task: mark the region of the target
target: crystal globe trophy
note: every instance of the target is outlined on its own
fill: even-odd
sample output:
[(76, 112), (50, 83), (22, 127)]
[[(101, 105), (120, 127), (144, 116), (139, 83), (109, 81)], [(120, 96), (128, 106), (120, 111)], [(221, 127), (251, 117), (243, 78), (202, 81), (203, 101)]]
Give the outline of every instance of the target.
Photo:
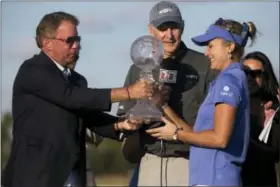
[[(138, 38), (134, 41), (131, 47), (130, 55), (133, 62), (136, 66), (140, 68), (140, 79), (146, 80), (152, 83), (156, 82), (153, 76), (153, 71), (159, 68), (161, 63), (163, 59), (163, 47), (161, 41), (150, 35), (146, 35)], [(158, 121), (161, 119), (162, 113), (147, 97), (143, 99), (139, 99), (134, 107), (129, 110), (125, 115), (125, 117), (131, 120), (150, 121)]]

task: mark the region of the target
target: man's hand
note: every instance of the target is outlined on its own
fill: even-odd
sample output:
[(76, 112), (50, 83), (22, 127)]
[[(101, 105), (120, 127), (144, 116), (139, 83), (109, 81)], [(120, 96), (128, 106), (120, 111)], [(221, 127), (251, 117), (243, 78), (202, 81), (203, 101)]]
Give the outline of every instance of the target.
[(130, 121), (126, 119), (127, 120), (117, 122), (116, 124), (115, 122), (115, 130), (120, 131), (130, 131), (137, 130), (141, 124), (139, 123), (135, 123), (137, 122)]
[(137, 99), (148, 98), (153, 96), (154, 88), (154, 87), (153, 83), (149, 82), (145, 80), (140, 80), (135, 83), (129, 86), (127, 90), (128, 90), (128, 92), (130, 99)]

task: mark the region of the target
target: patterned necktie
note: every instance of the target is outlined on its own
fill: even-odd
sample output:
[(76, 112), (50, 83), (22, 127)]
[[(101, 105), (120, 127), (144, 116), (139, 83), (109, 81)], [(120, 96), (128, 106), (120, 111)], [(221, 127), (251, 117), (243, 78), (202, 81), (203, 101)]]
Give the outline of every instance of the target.
[(69, 78), (69, 77), (71, 74), (70, 70), (66, 68), (62, 71), (62, 72), (66, 80), (70, 81)]
[(63, 72), (64, 76), (68, 77), (69, 75), (70, 77), (71, 73), (69, 69), (65, 68), (62, 72)]

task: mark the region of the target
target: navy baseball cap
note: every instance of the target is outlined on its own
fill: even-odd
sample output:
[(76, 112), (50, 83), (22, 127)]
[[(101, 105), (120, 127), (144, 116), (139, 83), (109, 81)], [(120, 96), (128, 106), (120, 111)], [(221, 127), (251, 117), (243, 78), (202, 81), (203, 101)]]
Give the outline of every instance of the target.
[(162, 24), (168, 22), (174, 22), (178, 24), (182, 25), (184, 22), (182, 18), (181, 13), (177, 5), (171, 2), (167, 1), (161, 1), (152, 7), (149, 18), (150, 22), (153, 26), (158, 27)]
[(231, 32), (229, 29), (223, 28), (219, 25), (222, 25), (224, 21), (221, 17), (220, 19), (219, 18), (215, 23), (215, 24), (210, 25), (210, 26), (204, 34), (196, 36), (195, 37), (191, 38), (194, 43), (199, 46), (203, 46), (207, 45), (210, 41), (216, 38), (220, 38), (225, 40), (228, 41), (233, 42), (241, 46), (245, 46), (247, 42), (248, 37), (248, 33), (249, 29), (247, 24), (244, 23), (243, 26), (243, 31), (241, 35), (240, 36)]

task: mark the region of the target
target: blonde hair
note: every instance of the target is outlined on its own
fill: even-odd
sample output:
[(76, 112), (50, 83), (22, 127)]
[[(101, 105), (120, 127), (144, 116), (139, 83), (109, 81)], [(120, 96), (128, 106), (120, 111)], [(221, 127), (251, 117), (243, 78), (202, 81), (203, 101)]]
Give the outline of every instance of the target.
[[(233, 52), (232, 51), (232, 56), (239, 60), (240, 60), (244, 53), (244, 48), (247, 43), (248, 38), (250, 38), (251, 42), (250, 46), (254, 44), (256, 39), (257, 28), (253, 22), (248, 22), (246, 23), (245, 23), (248, 27), (249, 28), (247, 38), (244, 38), (245, 45), (243, 46), (241, 46), (235, 43), (236, 46)], [(240, 23), (234, 20), (222, 20), (224, 21), (222, 25), (218, 25), (218, 26), (227, 30), (233, 34), (235, 34), (241, 36), (243, 31), (243, 25)], [(227, 41), (226, 43), (228, 43)]]

